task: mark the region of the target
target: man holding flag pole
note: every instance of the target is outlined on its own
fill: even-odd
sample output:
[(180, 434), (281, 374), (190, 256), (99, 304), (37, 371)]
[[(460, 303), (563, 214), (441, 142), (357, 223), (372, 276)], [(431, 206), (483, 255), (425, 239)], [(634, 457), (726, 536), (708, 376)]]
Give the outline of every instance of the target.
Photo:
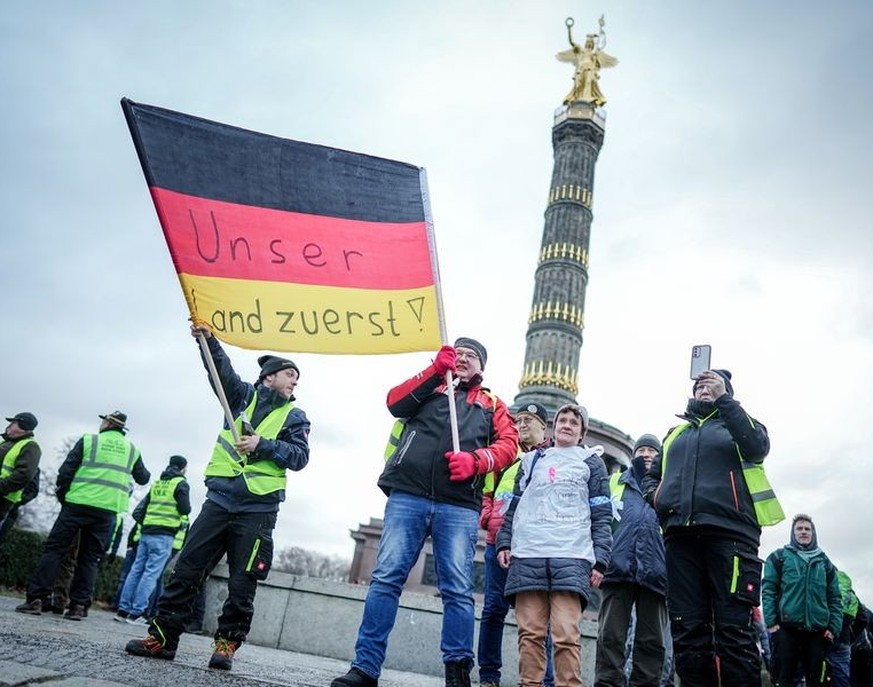
[[(332, 680), (332, 687), (376, 687), (384, 660), (388, 637), (394, 626), (401, 590), (428, 536), (432, 539), (438, 586), (444, 609), (441, 642), (447, 687), (469, 687), (473, 661), (474, 609), (472, 573), (485, 474), (503, 469), (516, 459), (519, 434), (504, 402), (482, 387), (482, 373), (488, 355), (484, 346), (474, 339), (461, 337), (451, 346), (443, 346), (430, 366), (388, 392), (387, 409), (398, 419), (386, 455), (386, 464), (378, 483), (388, 496), (381, 539), (355, 648), (355, 657), (347, 674)], [(452, 446), (451, 413), (456, 416), (459, 445)]]
[(191, 326), (191, 335), (198, 339), (212, 385), (222, 403), (227, 419), (218, 437), (205, 472), (208, 497), (192, 526), (169, 581), (158, 603), (158, 615), (150, 621), (148, 637), (128, 642), (125, 651), (135, 655), (172, 660), (202, 583), (226, 553), (229, 570), (228, 595), (218, 622), (210, 668), (230, 670), (235, 652), (244, 641), (251, 626), (257, 582), (266, 578), (271, 566), (273, 550), (272, 536), (280, 503), (285, 499), (286, 470), (300, 471), (309, 461), (309, 422), (304, 412), (295, 406), (293, 393), (299, 378), (299, 369), (291, 360), (267, 354), (258, 359), (261, 368), (256, 385), (242, 381), (210, 328), (197, 322)]

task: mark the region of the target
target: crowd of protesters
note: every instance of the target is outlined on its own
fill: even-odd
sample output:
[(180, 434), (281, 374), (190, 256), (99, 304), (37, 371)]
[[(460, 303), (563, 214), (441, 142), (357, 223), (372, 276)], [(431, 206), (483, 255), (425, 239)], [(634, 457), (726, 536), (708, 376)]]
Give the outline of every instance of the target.
[[(768, 676), (780, 687), (798, 684), (868, 687), (873, 683), (872, 613), (856, 596), (850, 579), (819, 547), (812, 517), (801, 513), (792, 519), (789, 543), (760, 560), (761, 528), (785, 518), (762, 467), (770, 448), (767, 428), (740, 405), (728, 370), (705, 370), (695, 380), (681, 422), (661, 435), (644, 434), (634, 443), (629, 467), (608, 473), (601, 446), (586, 444), (591, 421), (584, 405), (566, 404), (552, 414), (536, 401), (513, 410), (482, 384), (488, 351), (480, 341), (464, 336), (439, 351), (431, 364), (389, 391), (386, 405), (396, 419), (378, 483), (387, 496), (381, 539), (348, 672), (332, 680), (331, 687), (377, 687), (398, 608), (400, 593), (429, 536), (432, 541), (437, 583), (443, 609), (440, 643), (447, 687), (469, 687), (476, 662), (481, 687), (500, 686), (505, 619), (511, 607), (516, 615), (520, 687), (581, 686), (580, 618), (594, 595), (599, 595), (598, 634), (594, 663), (595, 687), (662, 687), (679, 678), (683, 687), (750, 687)], [(147, 637), (126, 643), (128, 654), (171, 661), (202, 600), (203, 582), (224, 555), (229, 565), (228, 596), (218, 621), (210, 667), (227, 670), (250, 630), (258, 581), (268, 576), (272, 561), (272, 533), (285, 492), (287, 471), (303, 470), (309, 459), (309, 419), (293, 402), (300, 369), (285, 357), (262, 355), (257, 383), (243, 382), (209, 328), (197, 322), (190, 328), (227, 415), (206, 470), (207, 499), (190, 527), (186, 459), (174, 455), (139, 507), (117, 602), (117, 619), (147, 627)], [(91, 602), (97, 566), (129, 505), (132, 484), (151, 480), (138, 448), (128, 439), (125, 413), (102, 414), (98, 433), (84, 435), (69, 452), (58, 474), (57, 496), (62, 505), (18, 612), (36, 615), (54, 608), (53, 586), (66, 559), (73, 563), (66, 618), (82, 621)], [(38, 419), (23, 411), (10, 418), (0, 449), (0, 537), (38, 489), (40, 450), (34, 435)], [(473, 569), (480, 529), (485, 530), (485, 591), (476, 652)], [(176, 552), (171, 579), (162, 591), (159, 581)]]

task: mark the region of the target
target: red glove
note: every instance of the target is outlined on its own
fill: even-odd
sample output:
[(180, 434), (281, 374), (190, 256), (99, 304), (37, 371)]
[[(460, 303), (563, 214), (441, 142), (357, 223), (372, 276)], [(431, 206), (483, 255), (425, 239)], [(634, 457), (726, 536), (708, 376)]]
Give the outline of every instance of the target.
[(438, 375), (444, 376), (447, 371), (455, 372), (457, 355), (453, 346), (446, 345), (441, 347), (434, 360), (433, 366)]
[(473, 453), (467, 452), (445, 452), (445, 458), (447, 459), (449, 468), (451, 481), (464, 481), (477, 474), (477, 458)]

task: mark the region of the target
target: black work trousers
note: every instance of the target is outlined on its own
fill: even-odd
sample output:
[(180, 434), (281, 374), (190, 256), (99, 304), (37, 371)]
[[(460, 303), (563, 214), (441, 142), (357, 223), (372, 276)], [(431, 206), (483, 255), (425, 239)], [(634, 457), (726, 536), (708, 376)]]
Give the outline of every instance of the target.
[[(664, 630), (667, 614), (665, 597), (635, 583), (621, 582), (601, 584), (601, 605), (599, 613), (595, 669), (595, 687), (623, 687), (628, 684), (632, 687), (659, 687), (665, 655)], [(626, 650), (628, 632), (634, 607), (636, 611), (635, 632), (632, 651), (632, 671), (628, 682), (625, 678)]]
[(272, 535), (278, 513), (231, 513), (208, 499), (190, 529), (171, 576), (158, 603), (158, 614), (150, 623), (150, 633), (162, 639), (168, 649), (176, 649), (179, 638), (192, 614), (198, 591), (215, 566), (226, 553), (229, 570), (228, 595), (220, 616), (215, 636), (239, 642), (244, 641), (251, 626), (254, 599), (258, 580), (265, 578), (271, 566), (273, 549)]
[(711, 531), (699, 532), (689, 527), (689, 533), (669, 535), (665, 540), (668, 581), (668, 609), (674, 646), (675, 667), (684, 687), (751, 687), (761, 685), (761, 661), (752, 620), (753, 607), (759, 603), (762, 562), (757, 556), (757, 546)]
[(778, 687), (793, 687), (798, 668), (802, 669), (806, 687), (823, 687), (827, 682), (827, 669), (826, 654), (831, 643), (825, 638), (823, 631), (814, 632), (806, 630), (782, 627), (776, 632), (770, 635), (773, 654), (773, 674), (774, 684)]
[(64, 504), (46, 541), (44, 551), (28, 584), (27, 593), (28, 601), (39, 598), (47, 608), (61, 566), (78, 534), (80, 538), (78, 552), (69, 592), (70, 605), (90, 606), (99, 563), (111, 535), (116, 525), (116, 513), (98, 508), (76, 504)]

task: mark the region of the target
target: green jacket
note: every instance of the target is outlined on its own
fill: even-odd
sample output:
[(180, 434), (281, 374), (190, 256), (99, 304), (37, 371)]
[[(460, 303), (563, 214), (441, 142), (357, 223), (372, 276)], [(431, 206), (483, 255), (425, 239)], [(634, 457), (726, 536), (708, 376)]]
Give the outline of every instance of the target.
[(828, 630), (835, 636), (839, 635), (842, 624), (842, 602), (836, 568), (821, 548), (809, 553), (799, 551), (790, 545), (775, 551), (766, 560), (762, 585), (762, 606), (764, 621), (768, 628), (777, 625), (821, 632)]

